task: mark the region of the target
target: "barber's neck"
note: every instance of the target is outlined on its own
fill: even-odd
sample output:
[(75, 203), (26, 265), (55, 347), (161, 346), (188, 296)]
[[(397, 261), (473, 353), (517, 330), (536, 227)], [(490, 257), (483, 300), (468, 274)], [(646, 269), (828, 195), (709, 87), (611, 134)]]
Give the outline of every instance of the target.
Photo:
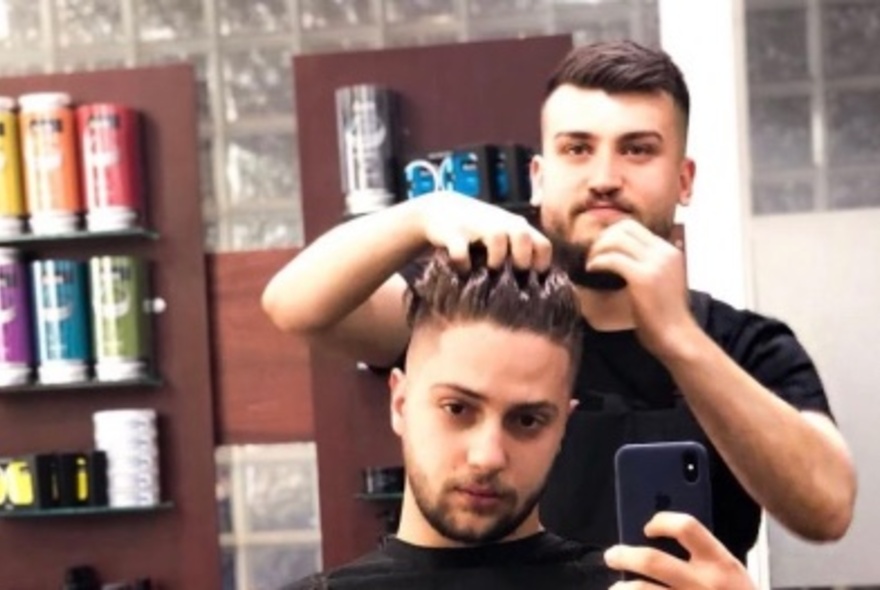
[(600, 290), (577, 286), (576, 291), (582, 314), (591, 327), (598, 331), (616, 331), (632, 329), (634, 325), (631, 303), (627, 289), (613, 290)]
[[(474, 544), (460, 542), (446, 537), (439, 532), (427, 521), (416, 503), (408, 484), (404, 493), (399, 526), (396, 536), (400, 540), (419, 547), (440, 549), (445, 548), (464, 548), (478, 546)], [(537, 506), (517, 529), (499, 542), (506, 542), (518, 540), (538, 533), (544, 530), (540, 523)]]

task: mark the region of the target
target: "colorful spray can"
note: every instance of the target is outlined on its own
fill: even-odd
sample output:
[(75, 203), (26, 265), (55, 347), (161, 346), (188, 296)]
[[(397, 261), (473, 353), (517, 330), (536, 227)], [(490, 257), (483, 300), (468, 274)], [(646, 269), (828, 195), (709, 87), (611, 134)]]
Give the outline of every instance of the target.
[(82, 208), (78, 181), (77, 166), (75, 121), (70, 105), (70, 96), (62, 93), (36, 93), (19, 97), (22, 147), (27, 206), (31, 231), (38, 234), (61, 233), (69, 232), (77, 229)]
[(25, 268), (16, 249), (0, 249), (0, 386), (20, 385), (28, 382), (31, 376), (33, 357), (31, 338), (31, 328), (28, 291)]
[(13, 111), (16, 104), (15, 98), (7, 97), (0, 97), (0, 235), (11, 236), (21, 234), (24, 226), (23, 219), (25, 213), (24, 204), (24, 193), (21, 176), (20, 149), (17, 120), (17, 116)]
[(38, 260), (31, 263), (38, 358), (38, 378), (41, 383), (63, 383), (84, 381), (87, 377), (90, 358), (89, 342), (86, 270), (85, 263), (73, 260)]
[(90, 230), (115, 230), (136, 226), (142, 210), (141, 203), (142, 186), (139, 119), (136, 112), (123, 105), (107, 103), (82, 105), (76, 109), (77, 125), (79, 131), (83, 181), (86, 212), (86, 227)]
[(134, 379), (146, 376), (149, 354), (149, 336), (145, 305), (146, 280), (144, 263), (141, 259), (130, 256), (101, 256), (90, 259), (90, 278), (91, 286), (93, 347), (95, 354), (95, 373), (98, 380), (106, 381)]

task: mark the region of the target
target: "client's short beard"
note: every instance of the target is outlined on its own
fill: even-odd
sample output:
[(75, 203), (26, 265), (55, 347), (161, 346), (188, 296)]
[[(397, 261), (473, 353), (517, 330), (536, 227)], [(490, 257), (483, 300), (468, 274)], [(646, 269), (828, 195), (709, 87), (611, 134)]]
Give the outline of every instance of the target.
[(450, 513), (451, 508), (441, 499), (434, 505), (429, 504), (428, 499), (423, 496), (417, 486), (412, 486), (413, 494), (417, 507), (431, 527), (442, 536), (453, 541), (470, 545), (496, 543), (501, 541), (516, 531), (531, 514), (537, 505), (543, 492), (544, 485), (526, 499), (519, 510), (505, 515), (500, 518), (484, 531), (479, 532), (463, 529), (456, 527)]
[(627, 284), (624, 278), (617, 274), (609, 271), (586, 271), (586, 263), (590, 245), (573, 244), (557, 237), (549, 236), (552, 246), (554, 263), (565, 271), (573, 283), (579, 286), (599, 291), (617, 291), (625, 288)]

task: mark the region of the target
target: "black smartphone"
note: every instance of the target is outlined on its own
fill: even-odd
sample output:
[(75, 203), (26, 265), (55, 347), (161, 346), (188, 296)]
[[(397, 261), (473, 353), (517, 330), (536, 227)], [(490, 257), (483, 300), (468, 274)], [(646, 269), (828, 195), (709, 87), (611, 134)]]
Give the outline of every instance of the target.
[(618, 450), (615, 457), (615, 474), (618, 530), (620, 543), (635, 546), (651, 546), (685, 560), (689, 558), (688, 552), (675, 540), (668, 538), (647, 538), (644, 533), (644, 527), (654, 514), (661, 511), (683, 512), (692, 515), (711, 532), (713, 528), (710, 471), (707, 452), (700, 443), (687, 441), (624, 445)]

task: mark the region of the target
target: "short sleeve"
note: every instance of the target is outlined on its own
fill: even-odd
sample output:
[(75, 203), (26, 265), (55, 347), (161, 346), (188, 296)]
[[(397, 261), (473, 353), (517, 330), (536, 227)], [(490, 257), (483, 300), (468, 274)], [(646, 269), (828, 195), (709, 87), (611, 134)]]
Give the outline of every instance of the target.
[(735, 361), (759, 382), (797, 409), (818, 411), (833, 417), (823, 384), (815, 364), (790, 327), (780, 321), (762, 316), (753, 312), (737, 311), (725, 305), (719, 308), (716, 301), (716, 308), (713, 312), (708, 330)]

